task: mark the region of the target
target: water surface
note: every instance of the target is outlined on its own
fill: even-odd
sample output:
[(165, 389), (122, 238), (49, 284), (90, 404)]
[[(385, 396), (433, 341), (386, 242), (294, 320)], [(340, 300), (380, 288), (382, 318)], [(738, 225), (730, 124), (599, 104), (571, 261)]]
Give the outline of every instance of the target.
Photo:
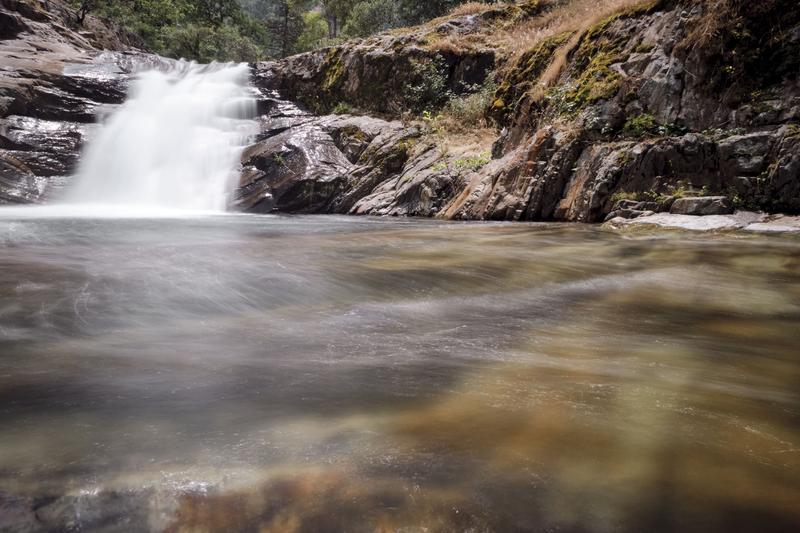
[(800, 240), (792, 237), (671, 233), (620, 234), (580, 225), (459, 223), (333, 217), (205, 216), (154, 218), (77, 218), (72, 214), (14, 210), (0, 213), (0, 510), (0, 527), (77, 528), (83, 530), (260, 531), (790, 531), (800, 526)]

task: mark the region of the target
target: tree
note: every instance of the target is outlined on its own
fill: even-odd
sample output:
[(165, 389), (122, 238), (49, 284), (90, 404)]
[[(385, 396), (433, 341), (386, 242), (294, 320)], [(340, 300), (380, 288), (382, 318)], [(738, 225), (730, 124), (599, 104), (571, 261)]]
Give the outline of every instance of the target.
[(83, 26), (85, 19), (89, 12), (94, 10), (98, 7), (97, 0), (81, 0), (80, 4), (75, 14), (76, 21), (78, 25)]
[(397, 16), (394, 0), (368, 0), (361, 1), (354, 5), (348, 16), (347, 21), (342, 31), (347, 37), (363, 37), (392, 28), (397, 24)]
[(331, 39), (338, 37), (340, 29), (343, 25), (356, 1), (357, 0), (320, 0), (323, 7), (328, 24), (328, 37)]
[(304, 30), (305, 26), (303, 15), (310, 3), (310, 0), (273, 0), (273, 5), (265, 23), (271, 35), (271, 55), (285, 57), (297, 51), (297, 43)]
[(418, 24), (445, 14), (447, 11), (464, 2), (459, 0), (397, 0), (399, 16), (403, 23), (409, 25)]
[(199, 23), (203, 23), (210, 26), (218, 27), (227, 22), (229, 23), (241, 15), (241, 8), (236, 0), (194, 0), (191, 4), (194, 10), (194, 15), (192, 18)]
[(304, 24), (304, 30), (298, 39), (296, 47), (298, 52), (303, 52), (315, 49), (323, 42), (325, 41), (328, 35), (328, 29), (326, 19), (321, 13), (314, 11), (310, 11), (303, 14)]

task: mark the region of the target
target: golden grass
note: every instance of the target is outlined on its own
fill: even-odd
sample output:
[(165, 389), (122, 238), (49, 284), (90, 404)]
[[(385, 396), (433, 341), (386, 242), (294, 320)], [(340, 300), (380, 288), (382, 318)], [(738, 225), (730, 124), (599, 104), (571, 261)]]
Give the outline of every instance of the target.
[(518, 23), (499, 31), (496, 37), (504, 49), (508, 51), (510, 60), (520, 55), (545, 39), (566, 32), (582, 32), (615, 13), (645, 3), (645, 0), (550, 0), (546, 9), (540, 16), (523, 20)]
[(468, 3), (461, 4), (457, 6), (448, 13), (448, 18), (453, 17), (469, 15), (474, 15), (486, 12), (487, 11), (496, 7), (494, 5), (481, 2), (466, 2)]
[(541, 97), (547, 89), (556, 83), (567, 64), (569, 56), (578, 45), (586, 31), (603, 20), (617, 13), (646, 3), (646, 0), (550, 0), (548, 8), (541, 16), (524, 20), (499, 32), (498, 38), (507, 54), (504, 67), (511, 70), (520, 56), (546, 39), (564, 33), (573, 33), (572, 37), (556, 51), (552, 60), (540, 77), (533, 91), (534, 98)]
[(677, 49), (689, 52), (695, 49), (703, 49), (711, 46), (716, 41), (724, 27), (734, 27), (742, 22), (741, 14), (736, 10), (733, 0), (707, 0), (703, 15), (691, 27), (687, 35), (678, 45)]

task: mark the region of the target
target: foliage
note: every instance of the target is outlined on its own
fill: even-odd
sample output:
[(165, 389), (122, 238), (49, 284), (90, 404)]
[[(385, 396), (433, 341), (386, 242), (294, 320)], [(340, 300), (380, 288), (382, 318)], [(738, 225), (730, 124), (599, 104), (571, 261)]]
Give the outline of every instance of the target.
[(427, 0), (423, 1), (415, 0), (398, 0), (397, 3), (400, 16), (403, 21), (408, 24), (418, 24), (439, 16), (454, 8), (461, 3), (457, 0)]
[(267, 34), (262, 26), (241, 9), (236, 0), (94, 0), (90, 2), (83, 0), (71, 0), (72, 4), (77, 7), (76, 23), (81, 24), (81, 11), (85, 14), (87, 9), (94, 14), (113, 20), (129, 31), (138, 35), (150, 49), (159, 54), (207, 62), (212, 60), (227, 61), (253, 61), (262, 57), (267, 43)]
[(443, 156), (447, 154), (448, 148), (445, 139), (445, 129), (443, 123), (443, 117), (440, 113), (435, 115), (429, 111), (425, 110), (422, 115), (422, 118), (426, 128), (427, 132), (433, 134), (436, 140), (437, 145), (441, 155)]
[(312, 50), (319, 47), (321, 43), (325, 41), (328, 37), (328, 27), (325, 17), (319, 12), (310, 11), (303, 15), (304, 28), (298, 39), (296, 47), (297, 51), (302, 52)]
[(352, 112), (352, 107), (348, 104), (344, 102), (340, 102), (333, 108), (332, 113), (337, 115), (348, 114)]
[(280, 57), (342, 43), (343, 38), (363, 37), (395, 27), (423, 22), (459, 5), (469, 6), (475, 3), (461, 0), (430, 0), (423, 2), (416, 0), (68, 0), (75, 9), (73, 16), (75, 25), (82, 25), (87, 14), (100, 16), (115, 21), (127, 30), (139, 36), (148, 48), (159, 54), (201, 61), (254, 61), (270, 57)]
[[(673, 123), (663, 124), (657, 122), (656, 118), (653, 115), (646, 113), (641, 114), (628, 117), (623, 128), (623, 132), (628, 135), (635, 137), (642, 137), (648, 135), (664, 136), (681, 134), (686, 132), (686, 130)], [(730, 135), (736, 134), (734, 130), (730, 130)]]
[(623, 128), (625, 132), (636, 137), (640, 137), (655, 130), (656, 126), (656, 122), (654, 116), (650, 114), (641, 114), (629, 117), (628, 117)]
[(486, 117), (493, 103), (497, 87), (492, 75), (488, 75), (483, 84), (469, 87), (468, 95), (453, 98), (445, 105), (444, 113), (450, 130), (460, 130), (478, 127), (487, 127)]
[(410, 111), (417, 113), (432, 109), (439, 109), (450, 99), (451, 94), (447, 86), (447, 67), (444, 59), (439, 54), (432, 58), (412, 59), (410, 63), (411, 69), (411, 78), (404, 88), (403, 93), (403, 100)]
[(343, 29), (343, 33), (349, 37), (364, 37), (379, 32), (384, 31), (396, 26), (398, 19), (394, 0), (367, 0), (359, 2), (353, 6), (348, 15), (347, 21)]
[(456, 159), (451, 163), (447, 161), (439, 163), (433, 166), (433, 170), (438, 172), (443, 171), (459, 176), (469, 172), (474, 172), (480, 169), (491, 161), (490, 152), (483, 152), (477, 155), (469, 156)]

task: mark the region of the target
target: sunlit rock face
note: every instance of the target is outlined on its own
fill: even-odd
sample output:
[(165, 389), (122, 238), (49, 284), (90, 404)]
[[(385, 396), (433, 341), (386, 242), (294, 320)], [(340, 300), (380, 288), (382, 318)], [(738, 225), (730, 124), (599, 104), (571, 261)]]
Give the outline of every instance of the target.
[[(723, 26), (718, 35), (725, 46), (698, 46), (696, 29), (709, 19), (712, 4), (699, 2), (648, 2), (596, 23), (587, 32), (545, 39), (507, 64), (491, 36), (498, 22), (518, 16), (545, 17), (554, 4), (538, 3), (533, 11), (520, 15), (518, 6), (495, 8), (477, 17), (455, 17), (449, 21), (382, 35), (274, 62), (256, 64), (254, 82), (265, 89), (278, 89), (285, 98), (295, 99), (322, 115), (342, 103), (373, 113), (396, 115), (412, 107), (406, 88), (420, 82), (413, 62), (441, 60), (445, 87), (458, 93), (469, 84), (496, 74), (498, 86), (490, 111), (499, 134), (492, 151), (494, 160), (476, 172), (452, 170), (462, 153), (445, 154), (424, 136), (412, 150), (404, 168), (356, 190), (345, 184), (339, 190), (363, 196), (354, 212), (368, 214), (415, 214), (463, 219), (601, 221), (613, 211), (620, 196), (649, 196), (665, 200), (686, 194), (725, 195), (739, 207), (770, 211), (800, 211), (800, 78), (800, 19), (792, 1), (774, 0), (747, 9), (745, 33)], [(535, 90), (548, 65), (561, 53), (565, 59), (559, 75), (544, 83), (544, 96)], [(345, 210), (317, 203), (313, 210), (350, 212)], [(467, 35), (474, 45), (452, 46)], [(776, 38), (752, 40), (748, 36), (769, 35)]]

